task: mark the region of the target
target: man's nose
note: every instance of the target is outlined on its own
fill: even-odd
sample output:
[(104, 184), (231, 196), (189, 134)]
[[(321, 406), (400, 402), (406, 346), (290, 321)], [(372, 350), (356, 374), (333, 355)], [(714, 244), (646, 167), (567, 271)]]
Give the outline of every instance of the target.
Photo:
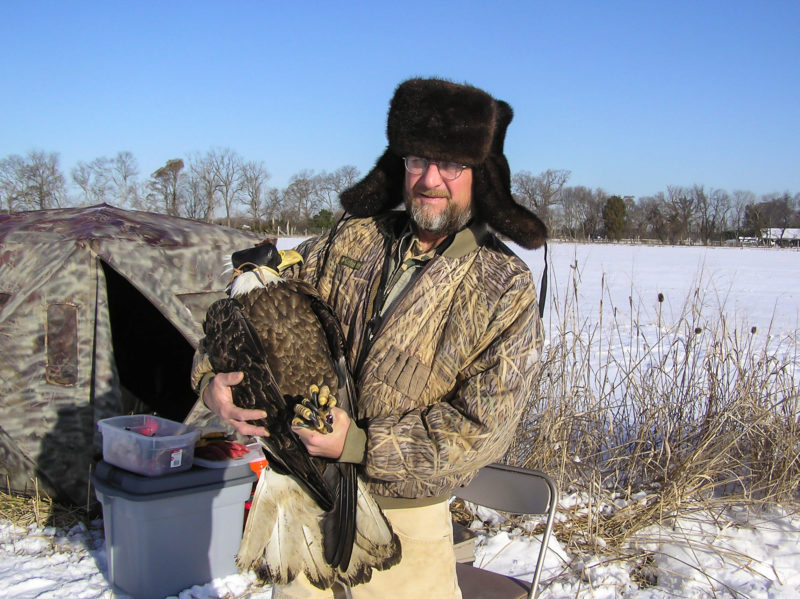
[(423, 178), (424, 183), (430, 187), (435, 187), (439, 185), (443, 182), (443, 178), (439, 170), (438, 164), (434, 162), (430, 162), (422, 178)]

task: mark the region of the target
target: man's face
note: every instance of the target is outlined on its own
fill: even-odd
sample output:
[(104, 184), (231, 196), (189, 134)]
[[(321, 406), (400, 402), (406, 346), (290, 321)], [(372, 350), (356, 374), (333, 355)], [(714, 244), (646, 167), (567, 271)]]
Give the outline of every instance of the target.
[(425, 171), (419, 174), (405, 173), (404, 196), (406, 208), (417, 226), (421, 231), (444, 237), (459, 230), (465, 226), (472, 216), (471, 194), (472, 186), (472, 169), (466, 167), (459, 177), (453, 180), (443, 179), (436, 164), (432, 162)]

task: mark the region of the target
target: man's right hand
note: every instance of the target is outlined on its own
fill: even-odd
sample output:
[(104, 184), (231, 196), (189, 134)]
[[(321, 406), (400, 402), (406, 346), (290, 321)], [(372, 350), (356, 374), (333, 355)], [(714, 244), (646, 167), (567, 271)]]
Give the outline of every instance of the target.
[(237, 407), (233, 402), (231, 388), (243, 380), (243, 372), (230, 372), (228, 373), (219, 373), (214, 376), (204, 390), (202, 400), (209, 409), (231, 425), (241, 434), (245, 436), (269, 436), (269, 432), (263, 427), (251, 425), (246, 421), (264, 418), (268, 415), (263, 410), (245, 409)]

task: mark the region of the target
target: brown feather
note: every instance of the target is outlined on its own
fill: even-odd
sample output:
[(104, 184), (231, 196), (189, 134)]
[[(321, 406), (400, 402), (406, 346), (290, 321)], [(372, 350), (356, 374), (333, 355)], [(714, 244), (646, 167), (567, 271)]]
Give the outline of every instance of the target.
[(270, 436), (259, 440), (266, 449), (273, 471), (259, 481), (236, 563), (243, 569), (253, 570), (265, 583), (288, 584), (301, 570), (318, 588), (329, 588), (336, 579), (352, 585), (370, 580), (373, 568), (386, 569), (400, 560), (400, 543), (381, 511), (358, 478), (355, 465), (311, 457), (290, 427), (293, 406), (312, 384), (327, 385), (336, 396), (338, 405), (356, 419), (356, 390), (347, 367), (344, 337), (336, 317), (310, 284), (287, 278), (232, 298), (215, 302), (207, 313), (202, 344), (216, 373), (240, 370), (246, 373), (243, 381), (232, 389), (236, 406), (266, 410), (268, 418), (255, 422), (268, 428)]

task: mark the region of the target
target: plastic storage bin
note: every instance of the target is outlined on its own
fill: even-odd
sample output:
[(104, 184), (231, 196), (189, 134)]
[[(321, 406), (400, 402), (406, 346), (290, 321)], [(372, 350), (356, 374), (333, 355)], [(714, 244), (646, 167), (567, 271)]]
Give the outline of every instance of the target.
[(193, 461), (194, 446), (201, 432), (181, 423), (150, 415), (142, 414), (108, 418), (98, 421), (98, 427), (102, 434), (103, 442), (103, 459), (109, 463), (129, 471), (148, 476), (158, 476), (171, 472), (178, 472), (190, 469)]
[(109, 579), (117, 589), (138, 599), (161, 599), (195, 585), (205, 584), (214, 579), (236, 573), (235, 556), (241, 542), (245, 505), (256, 477), (248, 464), (227, 468), (207, 469), (196, 467), (190, 470), (161, 477), (145, 477), (119, 469), (102, 460), (97, 466), (92, 478), (98, 500), (102, 503)]

